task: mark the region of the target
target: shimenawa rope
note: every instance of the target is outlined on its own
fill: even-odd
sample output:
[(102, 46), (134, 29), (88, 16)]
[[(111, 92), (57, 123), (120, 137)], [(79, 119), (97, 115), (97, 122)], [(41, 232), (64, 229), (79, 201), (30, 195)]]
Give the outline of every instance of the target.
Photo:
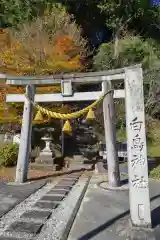
[(87, 113), (90, 109), (92, 109), (103, 100), (106, 95), (112, 92), (113, 92), (113, 90), (109, 90), (108, 92), (103, 95), (98, 99), (94, 102), (88, 106), (78, 111), (71, 113), (64, 114), (55, 112), (53, 112), (40, 106), (39, 104), (32, 102), (34, 101), (29, 100), (27, 96), (26, 97), (35, 107), (37, 110), (51, 118), (66, 120), (69, 120), (78, 118), (83, 115)]

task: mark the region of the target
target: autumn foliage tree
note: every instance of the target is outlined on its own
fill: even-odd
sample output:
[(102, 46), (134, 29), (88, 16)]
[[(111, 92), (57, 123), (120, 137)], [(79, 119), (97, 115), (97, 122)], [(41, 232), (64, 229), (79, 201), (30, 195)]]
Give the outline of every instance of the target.
[[(51, 10), (46, 10), (42, 16), (37, 18), (35, 21), (24, 23), (15, 28), (0, 30), (0, 73), (4, 73), (10, 75), (26, 76), (37, 75), (50, 75), (56, 73), (63, 73), (68, 72), (83, 71), (85, 67), (84, 63), (87, 55), (87, 42), (81, 35), (81, 29), (76, 24), (74, 20), (61, 5), (54, 5)], [(24, 89), (23, 88), (7, 86), (1, 87), (1, 97), (6, 93), (23, 93)], [(42, 87), (37, 89), (37, 92), (42, 93), (57, 91), (59, 91), (58, 87)]]
[(86, 41), (82, 38), (81, 34), (81, 30), (76, 24), (72, 18), (65, 10), (59, 5), (53, 7), (51, 11), (46, 11), (42, 17), (37, 18), (34, 22), (22, 24), (16, 29), (10, 29), (7, 31), (8, 37), (8, 42), (0, 51), (0, 71), (4, 73), (12, 74), (17, 75), (49, 75), (55, 73), (59, 73), (75, 71), (82, 71), (84, 67), (84, 59), (87, 53), (86, 50)]

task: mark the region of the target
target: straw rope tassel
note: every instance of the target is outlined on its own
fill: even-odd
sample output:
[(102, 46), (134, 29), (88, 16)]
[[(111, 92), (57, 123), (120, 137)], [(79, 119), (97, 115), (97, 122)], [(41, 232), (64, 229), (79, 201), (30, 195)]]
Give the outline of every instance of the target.
[(72, 128), (69, 121), (67, 121), (69, 120), (65, 121), (62, 131), (66, 133), (71, 133), (72, 132)]
[(42, 111), (38, 111), (36, 114), (35, 119), (34, 117), (34, 121), (43, 121), (44, 119), (43, 120), (43, 116), (41, 112)]
[(86, 117), (86, 120), (95, 120), (96, 119), (95, 114), (92, 108), (90, 108)]

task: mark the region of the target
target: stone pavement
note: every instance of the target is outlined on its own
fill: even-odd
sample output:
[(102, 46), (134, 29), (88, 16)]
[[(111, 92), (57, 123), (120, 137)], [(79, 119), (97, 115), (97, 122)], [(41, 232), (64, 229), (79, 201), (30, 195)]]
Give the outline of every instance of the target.
[[(130, 232), (129, 217), (129, 194), (128, 190), (124, 191), (115, 191), (105, 190), (100, 187), (96, 184), (105, 179), (102, 179), (103, 174), (94, 174), (90, 182), (89, 186), (85, 195), (78, 213), (72, 227), (69, 235), (68, 240), (124, 240), (128, 239), (128, 236)], [(156, 239), (159, 240), (160, 238), (160, 182), (156, 181), (150, 181), (150, 193), (151, 199), (152, 217), (153, 227), (156, 235)]]
[(4, 182), (0, 182), (0, 217), (1, 217), (8, 212), (18, 204), (35, 192), (44, 185), (46, 181), (44, 180), (43, 180), (36, 182), (28, 183), (21, 185), (11, 185), (13, 184), (8, 185), (8, 184)]
[[(1, 213), (0, 230), (0, 240), (16, 240), (47, 239), (51, 239), (55, 240), (59, 239), (59, 236), (63, 235), (64, 227), (66, 231), (68, 222), (72, 220), (72, 214), (74, 218), (76, 216), (71, 212), (75, 209), (77, 202), (84, 191), (87, 186), (88, 177), (84, 179), (83, 175), (81, 180), (82, 172), (77, 172), (66, 175), (54, 180), (47, 183), (45, 181), (31, 184), (26, 183), (22, 185), (8, 185), (1, 183), (2, 194), (0, 196), (0, 209)], [(9, 194), (7, 197), (7, 193)]]

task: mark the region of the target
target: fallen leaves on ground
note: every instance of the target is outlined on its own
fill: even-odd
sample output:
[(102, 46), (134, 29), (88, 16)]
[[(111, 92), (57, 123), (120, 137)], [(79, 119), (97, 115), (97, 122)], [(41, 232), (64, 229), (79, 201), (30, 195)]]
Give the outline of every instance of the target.
[[(11, 167), (13, 168), (0, 168), (0, 180), (7, 181), (7, 182), (14, 181), (16, 173), (16, 167)], [(45, 177), (44, 178), (48, 176), (49, 177), (55, 173), (52, 171), (35, 170), (29, 170), (28, 174), (28, 178), (31, 179), (35, 179), (35, 181), (37, 177), (37, 179), (41, 178)]]
[[(33, 169), (29, 169), (28, 174), (28, 180), (30, 180), (35, 181), (41, 179), (46, 179), (55, 178), (64, 174), (68, 174), (73, 171), (69, 170), (65, 170), (57, 171), (41, 170)], [(16, 172), (16, 167), (11, 167), (13, 168), (0, 168), (0, 180), (9, 182), (13, 182), (15, 180)], [(86, 170), (82, 175), (83, 177), (87, 177), (91, 175), (92, 175), (93, 172), (92, 171), (88, 171)], [(75, 172), (77, 172), (76, 170)]]

